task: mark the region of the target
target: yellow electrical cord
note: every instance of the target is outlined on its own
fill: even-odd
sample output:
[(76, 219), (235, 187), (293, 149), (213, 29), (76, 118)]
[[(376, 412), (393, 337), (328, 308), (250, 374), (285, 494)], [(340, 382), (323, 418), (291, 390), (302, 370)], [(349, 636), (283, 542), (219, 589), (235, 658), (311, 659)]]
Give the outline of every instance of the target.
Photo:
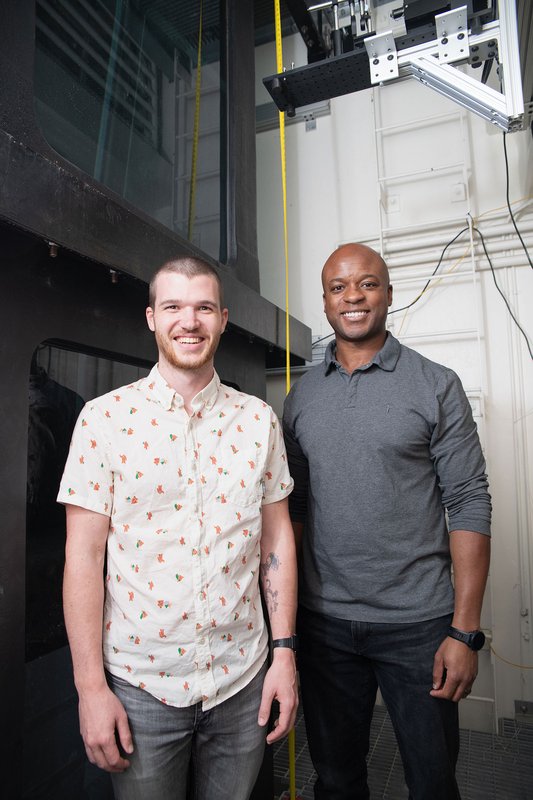
[[(285, 124), (284, 112), (280, 111), (279, 115), (282, 192), (285, 264), (285, 297), (286, 311), (285, 315), (286, 345), (286, 394), (290, 391), (291, 385), (290, 362), (290, 327), (289, 304), (289, 271), (288, 248), (287, 203), (286, 178), (286, 157)], [(295, 733), (293, 728), (288, 735), (289, 767), (289, 786), (290, 800), (296, 800), (295, 738)], [(283, 69), (280, 0), (274, 0), (275, 20), (276, 56), (277, 72), (281, 73)]]
[(192, 240), (195, 217), (195, 205), (198, 152), (199, 127), (200, 113), (201, 87), (202, 36), (203, 18), (203, 0), (200, 0), (198, 41), (195, 95), (195, 110), (192, 149), (191, 170), (189, 197), (188, 222), (188, 238), (191, 242)]

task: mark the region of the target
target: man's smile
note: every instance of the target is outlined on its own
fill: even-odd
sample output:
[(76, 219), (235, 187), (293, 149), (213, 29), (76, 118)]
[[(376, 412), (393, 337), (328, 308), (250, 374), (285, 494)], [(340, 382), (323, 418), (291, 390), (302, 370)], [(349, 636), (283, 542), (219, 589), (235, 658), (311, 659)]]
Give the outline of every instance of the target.
[(341, 312), (341, 316), (347, 317), (352, 319), (361, 318), (370, 313), (369, 311), (365, 310), (360, 310), (356, 311), (349, 311)]
[(180, 344), (199, 344), (204, 340), (203, 337), (195, 336), (178, 336), (180, 335), (174, 337), (174, 341), (178, 342)]

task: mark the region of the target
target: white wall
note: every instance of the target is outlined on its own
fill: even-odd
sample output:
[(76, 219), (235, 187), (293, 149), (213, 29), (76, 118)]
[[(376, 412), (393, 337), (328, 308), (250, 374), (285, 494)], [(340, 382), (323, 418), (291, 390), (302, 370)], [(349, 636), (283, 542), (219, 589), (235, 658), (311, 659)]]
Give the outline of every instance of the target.
[[(304, 124), (287, 126), (288, 211), (291, 313), (310, 326), (316, 337), (331, 332), (322, 310), (320, 271), (327, 256), (343, 241), (364, 241), (383, 251), (391, 271), (397, 309), (416, 298), (445, 246), (467, 223), (469, 213), (485, 236), (499, 283), (533, 344), (533, 317), (530, 299), (533, 292), (533, 273), (511, 225), (505, 205), (505, 172), (502, 132), (425, 87), (411, 80), (331, 100), (331, 115), (317, 119), (315, 130), (306, 132)], [(413, 308), (390, 318), (390, 328), (401, 340), (431, 358), (451, 366), (459, 373), (471, 399), (486, 454), (494, 506), (493, 551), (491, 574), (483, 611), (483, 625), (492, 637), (493, 649), (482, 652), (474, 699), (461, 704), (463, 724), (488, 730), (502, 717), (514, 717), (514, 700), (533, 700), (533, 671), (519, 666), (533, 666), (533, 634), (531, 630), (533, 558), (533, 361), (497, 290), (477, 236), (472, 251), (468, 232), (448, 253), (438, 273), (443, 275)], [(258, 235), (262, 293), (281, 307), (285, 307), (279, 142), (277, 130), (257, 135)], [(530, 131), (507, 135), (511, 201), (529, 198), (515, 205), (516, 219), (528, 247), (533, 251), (533, 144)], [(276, 72), (274, 48), (268, 45), (257, 49), (258, 103), (268, 102), (260, 78)], [(284, 43), (285, 65), (306, 63), (298, 36)], [(270, 381), (274, 403), (275, 393), (276, 377)], [(396, 178), (379, 183), (378, 177)]]

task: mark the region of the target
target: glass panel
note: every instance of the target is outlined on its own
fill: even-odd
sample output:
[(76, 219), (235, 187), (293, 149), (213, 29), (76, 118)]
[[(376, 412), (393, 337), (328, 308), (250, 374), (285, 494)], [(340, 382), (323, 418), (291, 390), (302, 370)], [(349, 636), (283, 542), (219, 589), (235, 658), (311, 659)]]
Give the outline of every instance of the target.
[(81, 353), (64, 350), (45, 342), (35, 351), (31, 365), (29, 388), (26, 560), (26, 661), (31, 661), (66, 645), (61, 594), (65, 539), (65, 508), (55, 502), (68, 451), (73, 427), (85, 401), (146, 375), (150, 369)]
[[(219, 1), (161, 0), (36, 0), (36, 48), (35, 93), (37, 119), (49, 144), (60, 154), (161, 223), (190, 240), (215, 258), (219, 258), (220, 230), (220, 40)], [(200, 22), (202, 27), (201, 70), (197, 70)]]

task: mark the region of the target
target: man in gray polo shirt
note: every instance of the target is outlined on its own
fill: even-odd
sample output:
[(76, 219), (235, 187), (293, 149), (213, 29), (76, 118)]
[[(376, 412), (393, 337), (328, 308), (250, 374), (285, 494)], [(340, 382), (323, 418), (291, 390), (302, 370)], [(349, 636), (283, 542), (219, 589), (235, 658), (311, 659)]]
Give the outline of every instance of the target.
[(485, 640), (478, 628), (490, 557), (490, 505), (484, 459), (468, 401), (457, 374), (402, 345), (386, 330), (387, 311), (393, 299), (387, 266), (377, 253), (364, 245), (347, 244), (336, 250), (326, 262), (322, 274), (325, 314), (336, 335), (322, 364), (311, 369), (293, 386), (285, 404), (284, 427), (290, 470), (296, 484), (289, 505), (300, 552), (299, 667), (310, 752), (318, 777), (315, 787), (316, 800), (352, 800), (369, 797), (366, 766), (371, 718), (378, 686), (385, 701), (396, 732), (411, 800), (449, 800), (460, 797), (454, 773), (459, 748), (458, 701), (468, 696), (477, 673), (477, 651)]

